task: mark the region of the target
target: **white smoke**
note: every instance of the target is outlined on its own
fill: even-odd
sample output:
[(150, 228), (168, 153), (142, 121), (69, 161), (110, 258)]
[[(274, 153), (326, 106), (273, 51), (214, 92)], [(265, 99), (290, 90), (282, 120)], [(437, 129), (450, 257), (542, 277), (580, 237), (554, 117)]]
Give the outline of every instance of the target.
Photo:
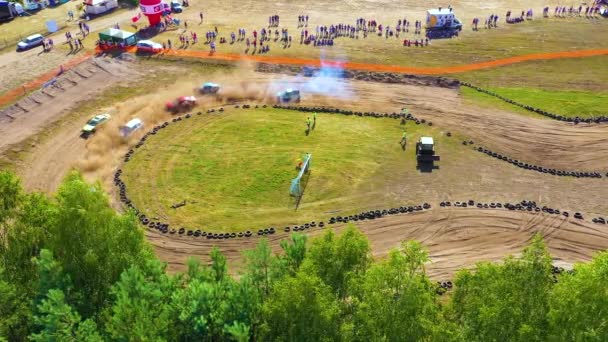
[(288, 88), (300, 90), (302, 96), (313, 95), (328, 96), (334, 98), (345, 100), (355, 99), (355, 94), (350, 83), (345, 81), (344, 75), (345, 71), (341, 65), (340, 61), (332, 61), (332, 63), (324, 62), (323, 52), (320, 58), (320, 69), (312, 68), (312, 77), (309, 71), (303, 71), (294, 77), (278, 79), (273, 82), (270, 87), (272, 91), (277, 92), (283, 91)]

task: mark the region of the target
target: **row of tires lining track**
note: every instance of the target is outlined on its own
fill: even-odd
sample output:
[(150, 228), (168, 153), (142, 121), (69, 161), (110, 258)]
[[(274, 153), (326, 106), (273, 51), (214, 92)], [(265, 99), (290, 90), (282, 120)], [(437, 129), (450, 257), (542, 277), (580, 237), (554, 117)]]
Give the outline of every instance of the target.
[[(363, 112), (333, 108), (319, 107), (291, 106), (287, 106), (275, 105), (274, 108), (293, 110), (305, 112), (320, 112), (334, 114), (340, 114), (350, 116), (362, 116), (380, 118), (387, 118), (407, 120), (413, 121), (417, 124), (427, 124), (432, 127), (432, 122), (428, 122), (424, 119), (414, 117), (411, 113), (406, 115), (402, 114), (394, 113)], [(523, 169), (535, 171), (542, 173), (560, 176), (569, 176), (579, 178), (602, 178), (602, 173), (595, 171), (574, 171), (558, 170), (530, 164), (505, 156), (482, 147), (474, 149), (490, 156), (506, 162), (510, 163)], [(472, 145), (473, 141), (465, 142), (462, 145)], [(446, 135), (450, 138), (451, 134), (449, 131)], [(608, 177), (608, 172), (605, 176)]]
[(592, 118), (568, 117), (561, 115), (549, 112), (545, 110), (526, 105), (505, 97), (489, 90), (476, 86), (466, 82), (460, 82), (460, 85), (470, 88), (487, 95), (492, 96), (512, 105), (517, 106), (524, 109), (549, 118), (560, 121), (565, 122), (577, 124), (582, 123), (586, 123), (590, 124), (595, 123), (608, 123), (608, 114), (597, 116)]
[[(141, 224), (147, 227), (158, 231), (163, 234), (222, 240), (224, 239), (260, 237), (280, 233), (279, 229), (272, 227), (235, 233), (216, 233), (206, 232), (200, 229), (190, 229), (183, 227), (178, 229), (170, 227), (168, 223), (153, 220), (137, 209), (127, 194), (127, 186), (121, 178), (123, 170), (118, 169), (114, 176), (114, 183), (118, 190), (120, 201), (128, 208), (134, 211)], [(405, 214), (427, 210), (431, 208), (431, 204), (426, 203), (419, 205), (415, 205), (365, 211), (360, 213), (346, 216), (333, 216), (326, 221), (313, 221), (291, 226), (287, 226), (282, 229), (283, 233), (303, 231), (318, 228), (322, 229), (329, 225), (379, 219), (389, 215)], [(565, 217), (569, 217), (569, 213), (546, 207), (539, 208), (534, 201), (523, 201), (517, 204), (502, 203), (492, 203), (486, 204), (470, 200), (465, 202), (441, 202), (439, 207), (468, 207), (531, 211), (552, 214), (560, 214)], [(362, 112), (321, 107), (285, 106), (275, 105), (274, 108), (278, 109), (295, 110), (305, 112), (317, 112), (359, 116), (408, 120), (414, 121), (419, 125), (427, 122), (423, 119), (419, 119), (410, 114)], [(159, 130), (175, 123), (190, 119), (195, 115), (199, 116), (204, 114), (200, 111), (195, 114), (188, 113), (156, 126), (150, 131), (143, 135), (141, 139), (125, 155), (123, 160), (125, 163), (129, 162), (136, 150), (142, 146), (151, 135), (156, 135)], [(504, 157), (482, 148), (477, 148), (477, 150), (503, 160)], [(541, 169), (540, 172), (559, 175), (565, 175), (551, 169)], [(206, 113), (224, 112), (224, 107), (216, 109), (208, 109)], [(235, 108), (247, 109), (261, 106), (241, 105), (236, 105)], [(605, 218), (593, 218), (594, 223), (606, 223)], [(582, 213), (576, 212), (573, 216), (577, 219), (583, 219)], [(578, 177), (592, 177), (584, 174), (571, 175)], [(512, 159), (512, 163), (519, 166), (521, 162)], [(530, 168), (529, 164), (524, 164), (523, 168)], [(261, 108), (267, 108), (263, 104)], [(433, 125), (429, 121), (427, 125)], [(447, 135), (452, 136), (448, 131)]]
[[(559, 170), (551, 168), (547, 168), (540, 166), (527, 163), (518, 160), (501, 154), (490, 150), (486, 148), (480, 146), (474, 149), (477, 151), (483, 153), (489, 156), (509, 163), (513, 165), (523, 169), (535, 171), (541, 173), (553, 175), (558, 176), (567, 176), (579, 178), (603, 178), (602, 173), (595, 171), (573, 171)], [(605, 177), (608, 177), (608, 173), (606, 173)]]
[[(451, 280), (443, 280), (441, 281), (437, 281), (435, 285), (435, 290), (436, 294), (440, 295), (444, 294), (453, 288), (453, 284)], [(562, 267), (553, 265), (552, 264), (551, 273), (554, 284), (558, 282), (558, 276), (563, 273), (567, 273), (572, 274), (574, 273), (574, 269), (567, 270)]]

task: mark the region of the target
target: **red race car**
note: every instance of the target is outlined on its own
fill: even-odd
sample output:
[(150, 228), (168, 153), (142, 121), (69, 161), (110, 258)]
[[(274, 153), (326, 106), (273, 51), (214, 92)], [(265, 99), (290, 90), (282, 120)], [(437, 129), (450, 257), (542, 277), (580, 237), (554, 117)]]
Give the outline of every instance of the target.
[(193, 96), (181, 96), (173, 101), (166, 104), (166, 110), (170, 112), (175, 114), (180, 112), (192, 110), (196, 106), (197, 102), (196, 98)]

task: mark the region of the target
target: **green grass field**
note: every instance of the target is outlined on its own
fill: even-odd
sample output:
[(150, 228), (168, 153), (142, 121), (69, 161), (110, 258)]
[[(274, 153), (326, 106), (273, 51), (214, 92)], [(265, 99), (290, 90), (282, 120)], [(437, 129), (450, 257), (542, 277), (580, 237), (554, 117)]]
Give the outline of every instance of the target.
[[(366, 118), (324, 114), (319, 114), (317, 125), (309, 136), (305, 136), (305, 121), (309, 113), (271, 109), (253, 110), (229, 110), (222, 115), (195, 116), (189, 121), (171, 125), (152, 137), (123, 168), (129, 195), (139, 209), (147, 213), (149, 217), (158, 217), (176, 226), (196, 227), (208, 231), (235, 231), (296, 223), (329, 217), (330, 213), (369, 209), (369, 201), (384, 201), (388, 205), (392, 201), (385, 193), (386, 175), (416, 168), (413, 144), (421, 132), (435, 136), (438, 144), (449, 145), (434, 128), (422, 125), (407, 124), (409, 147), (404, 152), (398, 144), (403, 128), (398, 120)], [(295, 199), (289, 196), (290, 181), (297, 175), (296, 164), (301, 155), (307, 152), (312, 153), (312, 167), (299, 208), (295, 209)], [(187, 200), (187, 206), (171, 210), (170, 205)]]
[(68, 22), (67, 12), (72, 9), (75, 14), (79, 12), (76, 9), (76, 3), (72, 2), (67, 3), (53, 8), (46, 8), (40, 11), (34, 13), (30, 16), (19, 17), (6, 24), (0, 25), (0, 49), (9, 48), (15, 48), (15, 44), (22, 39), (30, 35), (37, 33), (44, 34), (47, 32), (46, 21), (51, 20), (55, 20), (59, 29), (63, 29), (69, 25), (75, 25), (75, 22)]
[[(602, 115), (608, 114), (608, 92), (573, 91), (566, 91), (546, 90), (534, 88), (489, 88), (489, 90), (518, 102), (539, 108), (568, 117), (592, 117)], [(512, 105), (494, 97), (474, 90), (469, 88), (463, 87), (461, 93), (465, 99), (473, 103), (484, 106), (509, 110), (522, 114), (540, 118), (545, 117), (516, 106)]]

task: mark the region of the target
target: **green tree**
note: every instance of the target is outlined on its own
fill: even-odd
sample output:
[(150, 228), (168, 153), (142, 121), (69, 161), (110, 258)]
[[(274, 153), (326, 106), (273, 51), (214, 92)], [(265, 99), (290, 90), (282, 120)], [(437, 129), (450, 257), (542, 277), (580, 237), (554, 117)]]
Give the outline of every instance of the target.
[(24, 340), (29, 333), (29, 322), (32, 314), (30, 309), (29, 298), (15, 285), (4, 280), (4, 272), (0, 267), (0, 339), (5, 338), (10, 341), (19, 341)]
[(235, 341), (240, 342), (248, 342), (250, 339), (250, 330), (249, 326), (239, 322), (234, 322), (234, 324), (230, 326), (225, 326), (225, 330)]
[(305, 258), (307, 249), (307, 236), (303, 234), (293, 233), (290, 240), (283, 240), (279, 243), (284, 252), (284, 256), (280, 258), (284, 263), (287, 269), (292, 276), (296, 274), (298, 271)]
[(38, 269), (38, 287), (33, 301), (35, 306), (40, 305), (42, 301), (46, 299), (49, 291), (55, 289), (62, 291), (62, 296), (65, 296), (65, 293), (70, 293), (72, 288), (69, 276), (65, 274), (59, 262), (55, 260), (51, 251), (43, 249), (40, 254), (39, 258), (33, 259)]
[(246, 272), (243, 276), (250, 281), (252, 286), (253, 286), (257, 289), (257, 293), (262, 302), (269, 295), (271, 288), (273, 282), (280, 277), (283, 272), (279, 263), (279, 259), (273, 254), (269, 245), (267, 239), (261, 239), (253, 250), (249, 250), (242, 252), (245, 258)]
[(536, 236), (530, 245), (524, 251), (521, 259), (510, 257), (506, 258), (503, 264), (485, 263), (478, 264), (475, 271), (464, 270), (457, 274), (455, 282), (456, 287), (453, 298), (452, 309), (458, 322), (464, 327), (466, 339), (472, 341), (541, 341), (546, 339), (548, 324), (547, 317), (549, 306), (548, 300), (553, 281), (551, 275), (551, 259), (540, 236)]
[(62, 291), (54, 289), (49, 291), (46, 298), (37, 306), (37, 313), (34, 317), (34, 323), (41, 328), (39, 333), (35, 333), (30, 336), (31, 341), (47, 342), (54, 341), (72, 341), (76, 342), (83, 341), (103, 341), (101, 337), (97, 332), (95, 324), (89, 320), (82, 322), (79, 314), (69, 305), (65, 301), (65, 297)]
[(261, 340), (274, 341), (333, 341), (339, 339), (340, 319), (340, 306), (330, 287), (314, 274), (302, 270), (294, 277), (286, 277), (276, 283), (268, 300), (264, 303), (262, 312), (263, 322), (261, 329)]
[(31, 325), (31, 316), (30, 301), (36, 293), (38, 272), (36, 264), (32, 261), (38, 254), (44, 242), (48, 224), (52, 217), (52, 205), (44, 195), (36, 194), (23, 194), (19, 179), (12, 173), (5, 171), (0, 171), (0, 271), (0, 281), (3, 285), (4, 290), (0, 295), (0, 299), (3, 309), (0, 310), (0, 336), (5, 336), (11, 341), (24, 340), (29, 334), (29, 329)]
[[(19, 178), (13, 173), (9, 171), (0, 171), (0, 224), (4, 225), (9, 223), (9, 219), (14, 217), (21, 200), (22, 192), (21, 184)], [(0, 229), (1, 234), (5, 229)]]
[(144, 265), (151, 255), (145, 244), (142, 230), (138, 226), (134, 215), (118, 215), (110, 206), (99, 185), (92, 186), (86, 183), (78, 173), (71, 173), (58, 190), (56, 216), (49, 233), (47, 248), (51, 250), (73, 282), (75, 292), (75, 305), (84, 317), (90, 317), (99, 312), (107, 302), (111, 285), (117, 281), (121, 273), (132, 265)]
[(608, 284), (608, 252), (603, 252), (595, 257), (591, 263), (576, 265), (574, 274), (565, 274), (561, 275), (551, 294), (549, 318), (551, 330), (551, 336), (553, 340), (562, 341), (608, 341)]
[(343, 233), (337, 238), (332, 230), (328, 230), (322, 237), (314, 240), (307, 252), (302, 268), (317, 275), (324, 282), (332, 288), (339, 298), (344, 298), (347, 293), (347, 286), (350, 279), (365, 271), (369, 265), (370, 261), (369, 253), (370, 249), (368, 240), (355, 226), (349, 225)]
[(172, 294), (177, 288), (177, 282), (166, 274), (165, 267), (157, 260), (150, 260), (145, 267), (134, 266), (123, 272), (118, 282), (112, 286), (111, 293), (114, 299), (111, 309), (111, 317), (106, 326), (106, 330), (113, 339), (121, 341), (159, 341), (168, 339), (168, 330), (171, 323), (171, 308), (170, 303)]
[(391, 251), (386, 261), (374, 264), (365, 274), (359, 286), (354, 285), (356, 296), (352, 299), (355, 303), (355, 312), (352, 326), (354, 330), (353, 335), (355, 340), (364, 341), (415, 341), (448, 339), (441, 328), (446, 326), (441, 315), (441, 309), (437, 301), (434, 289), (424, 271), (424, 264), (429, 261), (428, 254), (420, 244), (414, 241), (402, 244), (401, 249)]
[(227, 275), (226, 259), (219, 250), (215, 249), (211, 253), (212, 263), (210, 267), (202, 267), (198, 262), (190, 261), (185, 284), (182, 289), (174, 292), (172, 298), (173, 315), (176, 319), (174, 327), (175, 335), (173, 340), (192, 341), (209, 341), (224, 340), (231, 336), (237, 338), (235, 334), (237, 330), (241, 332), (250, 328), (251, 313), (256, 304), (250, 298), (255, 298), (256, 294), (252, 287), (246, 282), (239, 283)]

